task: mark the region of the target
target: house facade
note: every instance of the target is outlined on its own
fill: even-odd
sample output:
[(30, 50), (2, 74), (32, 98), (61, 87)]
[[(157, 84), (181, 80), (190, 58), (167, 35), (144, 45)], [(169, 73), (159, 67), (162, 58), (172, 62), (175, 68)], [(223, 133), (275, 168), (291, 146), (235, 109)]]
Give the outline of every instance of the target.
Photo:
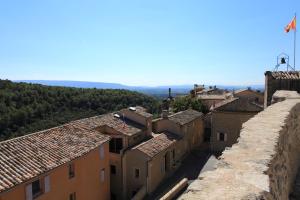
[(259, 112), (263, 110), (262, 106), (248, 100), (244, 98), (233, 98), (224, 101), (216, 105), (214, 109), (211, 113), (211, 134), (210, 145), (211, 151), (216, 152), (221, 152), (227, 147), (231, 147), (235, 143), (236, 143), (240, 133), (241, 128), (243, 123), (247, 121)]
[(125, 153), (132, 147), (151, 137), (152, 123), (152, 116), (149, 112), (148, 114), (145, 109), (141, 107), (130, 107), (116, 112), (103, 115), (87, 119), (89, 120), (79, 120), (80, 125), (92, 128), (96, 130), (102, 134), (110, 137), (109, 146), (109, 153), (110, 175), (110, 196), (111, 200), (117, 200), (124, 199), (123, 195), (125, 191), (123, 184), (125, 175), (124, 168), (125, 163), (127, 163), (127, 157), (124, 157)]
[(60, 199), (77, 200), (75, 199), (101, 200), (114, 199), (118, 200), (125, 199), (140, 199), (146, 195), (152, 193), (163, 181), (174, 173), (185, 156), (202, 144), (204, 131), (203, 114), (192, 110), (184, 111), (152, 121), (152, 116), (143, 107), (130, 107), (116, 112), (78, 120), (53, 128), (10, 140), (0, 142), (0, 200), (30, 200), (37, 199), (41, 200)]
[(203, 114), (193, 110), (186, 110), (188, 111), (179, 112), (169, 116), (165, 115), (161, 118), (153, 120), (152, 127), (153, 129), (152, 138), (145, 141), (131, 148), (125, 153), (126, 161), (123, 167), (126, 172), (124, 178), (124, 189), (125, 187), (124, 199), (141, 199), (146, 195), (150, 195), (164, 180), (172, 175), (176, 171), (184, 157), (190, 153), (194, 149), (200, 146), (204, 139), (204, 129)]
[(78, 199), (84, 199), (97, 200), (101, 199), (106, 200), (110, 198), (109, 158), (109, 137), (101, 135), (97, 132), (83, 129), (75, 125), (69, 124), (32, 134), (6, 141), (0, 143), (0, 150), (1, 154), (0, 163), (0, 200), (30, 200), (37, 199), (42, 200), (65, 199), (73, 200)]
[(260, 92), (261, 91), (256, 91), (252, 90), (249, 88), (247, 89), (242, 89), (234, 91), (234, 97), (243, 98), (247, 99), (252, 102), (254, 102), (260, 105), (264, 105), (264, 93)]

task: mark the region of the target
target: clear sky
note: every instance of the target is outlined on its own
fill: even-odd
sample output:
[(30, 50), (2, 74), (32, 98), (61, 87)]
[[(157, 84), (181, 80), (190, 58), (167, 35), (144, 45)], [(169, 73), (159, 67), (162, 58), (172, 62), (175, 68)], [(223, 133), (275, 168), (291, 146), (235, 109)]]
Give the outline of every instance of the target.
[[(300, 0), (294, 0), (191, 0), (94, 0), (18, 0), (1, 0), (0, 5), (0, 78), (16, 80), (71, 80), (121, 83), (131, 85), (165, 85), (194, 84), (192, 83), (239, 85), (264, 84), (264, 71), (273, 69), (276, 63), (276, 56), (282, 52), (288, 53), (293, 61), (293, 33), (284, 34), (284, 26), (289, 23), (296, 11), (300, 17)], [(300, 70), (300, 34), (298, 34), (298, 52), (296, 58)]]

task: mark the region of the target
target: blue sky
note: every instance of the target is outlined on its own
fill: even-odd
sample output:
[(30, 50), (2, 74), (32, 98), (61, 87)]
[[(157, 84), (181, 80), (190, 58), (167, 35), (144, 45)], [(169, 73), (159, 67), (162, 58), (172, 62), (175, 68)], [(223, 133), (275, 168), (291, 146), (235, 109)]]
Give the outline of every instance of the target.
[[(288, 53), (293, 61), (293, 33), (284, 34), (284, 27), (292, 18), (295, 12), (299, 13), (300, 1), (294, 0), (217, 0), (213, 1), (189, 0), (118, 0), (97, 1), (87, 0), (82, 1), (72, 0), (18, 0), (1, 0), (0, 8), (0, 78), (16, 80), (32, 79), (39, 80), (72, 80), (106, 82), (114, 82), (132, 85), (176, 85), (193, 83), (239, 85), (264, 84), (264, 71), (273, 69), (276, 62), (276, 56), (282, 52)], [(300, 46), (296, 58), (300, 70)], [(297, 42), (299, 47), (300, 34)]]

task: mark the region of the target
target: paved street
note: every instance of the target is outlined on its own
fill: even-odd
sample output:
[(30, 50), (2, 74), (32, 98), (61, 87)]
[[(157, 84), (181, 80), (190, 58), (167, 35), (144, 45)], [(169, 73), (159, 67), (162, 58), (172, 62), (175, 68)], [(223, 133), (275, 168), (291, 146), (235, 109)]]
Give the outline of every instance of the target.
[(149, 200), (158, 199), (162, 196), (167, 192), (181, 180), (186, 177), (189, 180), (189, 184), (199, 176), (199, 174), (205, 171), (212, 170), (217, 160), (211, 153), (201, 150), (194, 150), (190, 155), (186, 157), (177, 171), (168, 179), (161, 184), (158, 188), (151, 196), (148, 196), (144, 199)]

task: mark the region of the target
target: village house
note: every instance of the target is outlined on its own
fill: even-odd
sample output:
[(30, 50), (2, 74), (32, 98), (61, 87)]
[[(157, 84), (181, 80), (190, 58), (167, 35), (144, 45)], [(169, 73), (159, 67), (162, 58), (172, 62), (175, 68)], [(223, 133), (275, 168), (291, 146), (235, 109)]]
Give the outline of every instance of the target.
[(125, 155), (126, 159), (125, 169), (124, 186), (126, 188), (124, 196), (125, 199), (142, 199), (145, 195), (150, 194), (167, 178), (173, 174), (180, 165), (181, 161), (194, 149), (200, 146), (204, 139), (204, 133), (203, 114), (193, 110), (188, 110), (179, 112), (169, 116), (165, 113), (163, 113), (163, 117), (155, 120), (153, 120), (153, 137), (127, 151)]
[(298, 71), (266, 71), (265, 74), (265, 85), (264, 102), (264, 106), (265, 108), (271, 104), (273, 94), (278, 90), (284, 90), (295, 91), (300, 92), (300, 72)]
[(232, 93), (222, 89), (220, 89), (215, 86), (214, 87), (210, 86), (209, 88), (206, 88), (200, 91), (197, 91), (195, 96), (196, 98), (201, 100), (202, 103), (207, 109), (208, 110), (212, 107), (216, 105), (216, 104), (225, 100), (233, 97)]
[(101, 134), (94, 130), (89, 130), (71, 123), (62, 126), (31, 134), (6, 141), (0, 142), (0, 200), (31, 200), (35, 199), (42, 200), (64, 199), (73, 200), (78, 199), (101, 200), (106, 200), (110, 198), (109, 159), (109, 137)]
[(88, 127), (94, 129), (98, 131), (102, 134), (110, 136), (109, 149), (110, 177), (111, 200), (123, 199), (124, 188), (123, 185), (124, 177), (126, 172), (124, 166), (127, 161), (127, 157), (124, 157), (125, 153), (132, 147), (138, 144), (147, 139), (151, 138), (152, 126), (152, 114), (146, 112), (145, 108), (139, 107), (132, 107), (120, 110), (120, 111), (82, 120), (78, 120), (77, 123), (81, 126)]
[(246, 98), (239, 98), (235, 97), (221, 102), (214, 107), (211, 113), (211, 132), (210, 147), (213, 152), (221, 152), (227, 147), (231, 147), (235, 142), (236, 144), (243, 123), (247, 121), (259, 112), (263, 110), (263, 107), (255, 102), (250, 101)]
[(233, 96), (235, 97), (248, 99), (249, 101), (254, 102), (260, 105), (264, 105), (264, 94), (262, 92), (253, 90), (250, 88), (246, 88), (248, 89), (240, 89), (233, 92)]
[[(203, 114), (193, 110), (182, 111), (169, 116), (165, 112), (162, 118), (152, 121), (152, 114), (146, 112), (144, 108), (138, 106), (124, 109), (113, 113), (77, 120), (61, 126), (9, 140), (0, 143), (0, 200), (22, 199), (27, 200), (39, 199), (43, 200), (52, 199), (67, 199), (71, 200), (80, 199), (98, 200), (105, 199), (129, 199), (150, 194), (168, 177), (174, 173), (183, 159), (187, 155), (195, 148), (202, 144), (204, 135)], [(151, 131), (154, 126), (154, 133)]]

